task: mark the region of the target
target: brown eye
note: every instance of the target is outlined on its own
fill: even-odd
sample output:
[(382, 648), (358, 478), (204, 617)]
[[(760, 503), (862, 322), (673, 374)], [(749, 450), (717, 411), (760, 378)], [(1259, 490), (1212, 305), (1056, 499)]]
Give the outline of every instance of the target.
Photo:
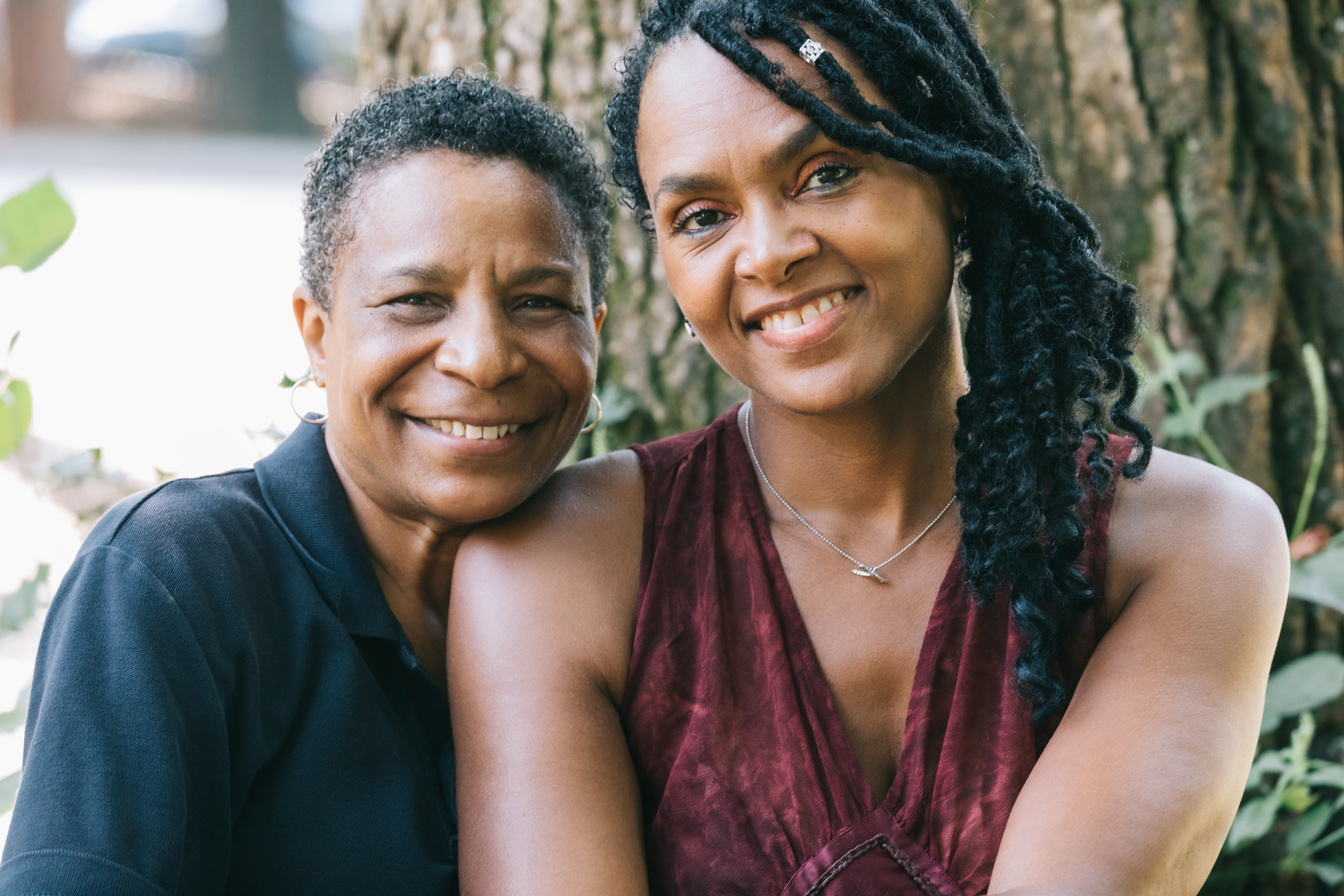
[(561, 301), (551, 297), (539, 295), (535, 295), (526, 297), (519, 302), (516, 307), (523, 310), (549, 310), (559, 308), (568, 308), (567, 304)]
[(802, 186), (802, 191), (838, 186), (852, 178), (856, 172), (854, 168), (839, 164), (825, 164), (812, 171)]
[(716, 209), (708, 208), (701, 208), (684, 215), (675, 221), (672, 228), (674, 232), (693, 233), (699, 232), (719, 224), (727, 217), (725, 213)]

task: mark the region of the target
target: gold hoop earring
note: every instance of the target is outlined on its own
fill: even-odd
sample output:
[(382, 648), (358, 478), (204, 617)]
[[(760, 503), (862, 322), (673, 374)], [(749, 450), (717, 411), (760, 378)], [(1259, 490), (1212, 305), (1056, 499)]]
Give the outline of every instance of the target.
[(600, 400), (594, 392), (590, 397), (590, 405), (596, 408), (596, 416), (580, 430), (581, 434), (591, 433), (596, 427), (602, 418), (602, 406)]
[[(296, 404), (296, 396), (300, 389), (309, 385), (317, 386), (315, 378), (310, 372), (295, 382), (290, 391), (290, 401), (291, 409), (301, 422), (317, 425), (325, 423), (329, 418), (329, 413), (318, 414), (313, 412), (306, 413), (299, 410)], [(317, 388), (322, 389), (319, 385)]]

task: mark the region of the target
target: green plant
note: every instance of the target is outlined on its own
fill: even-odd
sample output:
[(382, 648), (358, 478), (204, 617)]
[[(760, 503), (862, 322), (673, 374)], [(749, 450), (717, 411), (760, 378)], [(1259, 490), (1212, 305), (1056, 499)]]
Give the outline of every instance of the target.
[(1344, 836), (1344, 825), (1337, 824), (1337, 817), (1344, 806), (1344, 764), (1329, 760), (1311, 758), (1308, 752), (1317, 731), (1312, 713), (1303, 712), (1286, 748), (1261, 753), (1253, 764), (1246, 793), (1256, 795), (1242, 804), (1233, 823), (1223, 855), (1236, 856), (1252, 844), (1273, 840), (1279, 856), (1270, 861), (1218, 870), (1210, 880), (1244, 877), (1263, 872), (1288, 873), (1305, 870), (1331, 886), (1344, 882), (1344, 863), (1328, 853)]
[[(1261, 730), (1264, 745), (1252, 765), (1243, 800), (1204, 893), (1223, 892), (1221, 884), (1262, 880), (1277, 893), (1286, 875), (1308, 874), (1330, 887), (1344, 884), (1344, 763), (1338, 762), (1338, 746), (1322, 748), (1318, 742), (1315, 711), (1344, 697), (1344, 658), (1332, 651), (1319, 651), (1289, 662), (1270, 675)], [(1214, 408), (1234, 405), (1272, 382), (1275, 375), (1211, 377), (1198, 385), (1192, 397), (1185, 380), (1208, 373), (1200, 358), (1191, 351), (1174, 352), (1159, 334), (1149, 332), (1143, 337), (1158, 366), (1145, 372), (1145, 391), (1163, 390), (1169, 409), (1162, 428), (1164, 436), (1194, 442), (1210, 461), (1230, 470), (1227, 460), (1206, 429), (1207, 417)], [(1291, 563), (1289, 596), (1344, 613), (1344, 533), (1338, 533), (1313, 555)], [(1315, 408), (1315, 443), (1294, 518), (1292, 540), (1303, 533), (1324, 461), (1328, 428), (1328, 406), (1322, 361), (1314, 346), (1306, 344), (1301, 353)], [(1284, 721), (1298, 720), (1285, 747), (1272, 744)]]
[[(13, 265), (26, 272), (39, 266), (67, 240), (76, 222), (72, 211), (49, 177), (0, 204), (0, 268)], [(5, 368), (0, 370), (0, 459), (12, 454), (26, 437), (32, 416), (32, 395), (27, 383), (9, 373), (9, 361), (19, 334), (15, 333), (9, 340)]]
[(1297, 723), (1285, 748), (1264, 750), (1255, 758), (1246, 787), (1246, 797), (1235, 817), (1211, 882), (1227, 881), (1260, 875), (1308, 872), (1330, 886), (1344, 883), (1344, 858), (1333, 849), (1344, 837), (1344, 763), (1310, 755), (1318, 729), (1312, 711), (1344, 696), (1344, 658), (1330, 651), (1319, 651), (1288, 663), (1270, 676), (1261, 733), (1276, 731), (1282, 721), (1296, 716)]
[[(25, 272), (31, 271), (48, 259), (68, 238), (75, 224), (73, 212), (49, 177), (0, 204), (0, 268), (16, 266)], [(27, 383), (13, 376), (8, 368), (19, 335), (16, 331), (9, 339), (4, 369), (0, 369), (0, 459), (11, 455), (27, 436), (32, 414), (32, 395)], [(0, 597), (0, 630), (15, 630), (36, 613), (39, 590), (49, 577), (50, 567), (43, 562), (32, 578), (25, 580), (16, 591)], [(0, 734), (12, 731), (25, 724), (28, 702), (27, 690), (19, 696), (13, 709), (0, 714)], [(22, 772), (16, 772), (0, 779), (0, 812), (12, 808)]]
[(1344, 692), (1344, 658), (1330, 651), (1320, 651), (1290, 662), (1270, 676), (1261, 732), (1273, 732), (1283, 720), (1297, 716), (1297, 724), (1286, 747), (1262, 751), (1255, 759), (1246, 786), (1246, 798), (1235, 816), (1213, 881), (1306, 871), (1330, 885), (1344, 884), (1344, 856), (1336, 855), (1334, 849), (1344, 838), (1344, 763), (1310, 755), (1317, 732), (1313, 710), (1337, 700)]
[(1168, 412), (1162, 423), (1162, 433), (1169, 438), (1193, 440), (1210, 461), (1227, 470), (1232, 469), (1224, 454), (1213, 441), (1206, 429), (1207, 416), (1216, 409), (1239, 404), (1249, 396), (1263, 389), (1275, 379), (1275, 374), (1247, 375), (1224, 375), (1209, 377), (1197, 386), (1192, 397), (1183, 378), (1207, 376), (1208, 371), (1204, 361), (1191, 350), (1174, 351), (1161, 334), (1145, 329), (1142, 340), (1158, 365), (1154, 368), (1139, 371), (1144, 381), (1144, 394), (1160, 390), (1167, 399)]

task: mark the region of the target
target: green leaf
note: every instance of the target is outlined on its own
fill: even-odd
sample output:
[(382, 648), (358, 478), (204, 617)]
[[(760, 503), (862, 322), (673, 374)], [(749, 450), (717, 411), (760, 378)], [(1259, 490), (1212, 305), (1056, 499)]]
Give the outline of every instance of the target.
[(1287, 770), (1287, 762), (1279, 751), (1266, 751), (1256, 758), (1251, 769), (1246, 787), (1248, 791), (1254, 789), (1260, 785), (1265, 775), (1271, 773), (1279, 774)]
[(1322, 605), (1340, 612), (1344, 612), (1344, 545), (1336, 545), (1332, 539), (1329, 547), (1306, 559), (1291, 565), (1289, 592), (1290, 596)]
[(1247, 845), (1263, 837), (1271, 829), (1280, 804), (1277, 795), (1271, 794), (1244, 803), (1239, 809), (1234, 819), (1229, 832), (1226, 849), (1230, 853), (1235, 853)]
[(1265, 388), (1274, 378), (1273, 373), (1259, 375), (1225, 375), (1212, 378), (1199, 386), (1194, 397), (1194, 406), (1205, 414), (1219, 407), (1239, 404), (1248, 396)]
[(8, 353), (12, 354), (13, 349), (19, 338), (20, 332), (16, 331), (11, 338), (8, 347)]
[(1336, 763), (1327, 763), (1309, 772), (1305, 779), (1306, 783), (1314, 787), (1329, 787), (1344, 790), (1344, 766)]
[(1334, 886), (1344, 882), (1344, 867), (1334, 863), (1316, 862), (1310, 862), (1305, 868), (1327, 885)]
[(7, 812), (13, 808), (19, 786), (21, 772), (15, 772), (0, 780), (0, 813)]
[(1150, 369), (1149, 374), (1150, 381), (1155, 385), (1167, 385), (1186, 375), (1195, 376), (1204, 374), (1208, 368), (1198, 354), (1188, 349), (1173, 353), (1168, 348), (1155, 353), (1159, 363), (1155, 369)]
[(1286, 852), (1295, 853), (1305, 850), (1324, 833), (1335, 810), (1331, 803), (1318, 803), (1304, 813), (1287, 833), (1285, 843)]
[(1303, 813), (1316, 802), (1316, 798), (1305, 784), (1298, 782), (1283, 788), (1280, 794), (1280, 802), (1283, 807), (1294, 813)]
[(18, 441), (15, 436), (12, 417), (5, 405), (0, 401), (0, 459), (7, 457), (17, 448)]
[(1261, 730), (1265, 732), (1274, 729), (1283, 718), (1318, 707), (1335, 699), (1344, 693), (1344, 658), (1330, 651), (1319, 651), (1290, 662), (1270, 675)]
[(22, 271), (30, 271), (39, 266), (67, 240), (75, 225), (75, 217), (70, 207), (56, 189), (53, 180), (47, 178), (25, 191), (11, 197), (0, 206), (0, 268), (16, 264)]
[(1205, 416), (1197, 407), (1187, 411), (1171, 411), (1162, 421), (1162, 433), (1171, 438), (1193, 438), (1203, 429)]
[[(25, 381), (15, 379), (10, 381), (4, 392), (0, 394), (0, 416), (8, 417), (8, 433), (11, 443), (8, 450), (0, 450), (0, 457), (4, 457), (16, 450), (26, 437), (31, 422), (32, 408), (31, 392)], [(0, 444), (0, 449), (4, 448), (4, 444)]]
[(6, 457), (14, 452), (26, 437), (31, 419), (32, 404), (30, 390), (23, 380), (10, 380), (4, 391), (0, 393), (0, 458)]
[(286, 374), (282, 374), (282, 377), (278, 384), (279, 387), (288, 389), (293, 387), (297, 381), (292, 379)]

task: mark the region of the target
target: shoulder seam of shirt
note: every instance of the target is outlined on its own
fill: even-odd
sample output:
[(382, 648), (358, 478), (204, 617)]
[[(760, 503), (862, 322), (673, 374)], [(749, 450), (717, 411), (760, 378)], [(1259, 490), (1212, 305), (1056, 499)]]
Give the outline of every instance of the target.
[(59, 856), (89, 861), (108, 866), (118, 871), (133, 877), (147, 886), (152, 888), (154, 892), (172, 896), (170, 892), (164, 889), (145, 876), (123, 865), (99, 855), (69, 849), (52, 848), (46, 849), (31, 850), (11, 857), (5, 861), (5, 865), (10, 865), (21, 859), (30, 857), (53, 856)]
[(169, 603), (182, 624), (191, 634), (197, 655), (205, 669), (209, 678), (216, 688), (216, 695), (222, 702), (223, 698), (218, 692), (219, 684), (208, 660), (199, 635), (186, 613), (181, 608), (177, 596), (140, 558), (116, 545), (104, 543), (95, 546), (89, 551), (89, 555), (102, 551), (114, 552), (130, 562), (157, 586), (168, 599)]
[(130, 520), (145, 502), (162, 492), (186, 482), (194, 482), (235, 476), (241, 474), (255, 474), (255, 470), (251, 468), (240, 468), (232, 470), (194, 477), (187, 477), (167, 481), (143, 492), (134, 498), (134, 505), (128, 508), (114, 530), (105, 539), (109, 543), (119, 535), (121, 530)]

